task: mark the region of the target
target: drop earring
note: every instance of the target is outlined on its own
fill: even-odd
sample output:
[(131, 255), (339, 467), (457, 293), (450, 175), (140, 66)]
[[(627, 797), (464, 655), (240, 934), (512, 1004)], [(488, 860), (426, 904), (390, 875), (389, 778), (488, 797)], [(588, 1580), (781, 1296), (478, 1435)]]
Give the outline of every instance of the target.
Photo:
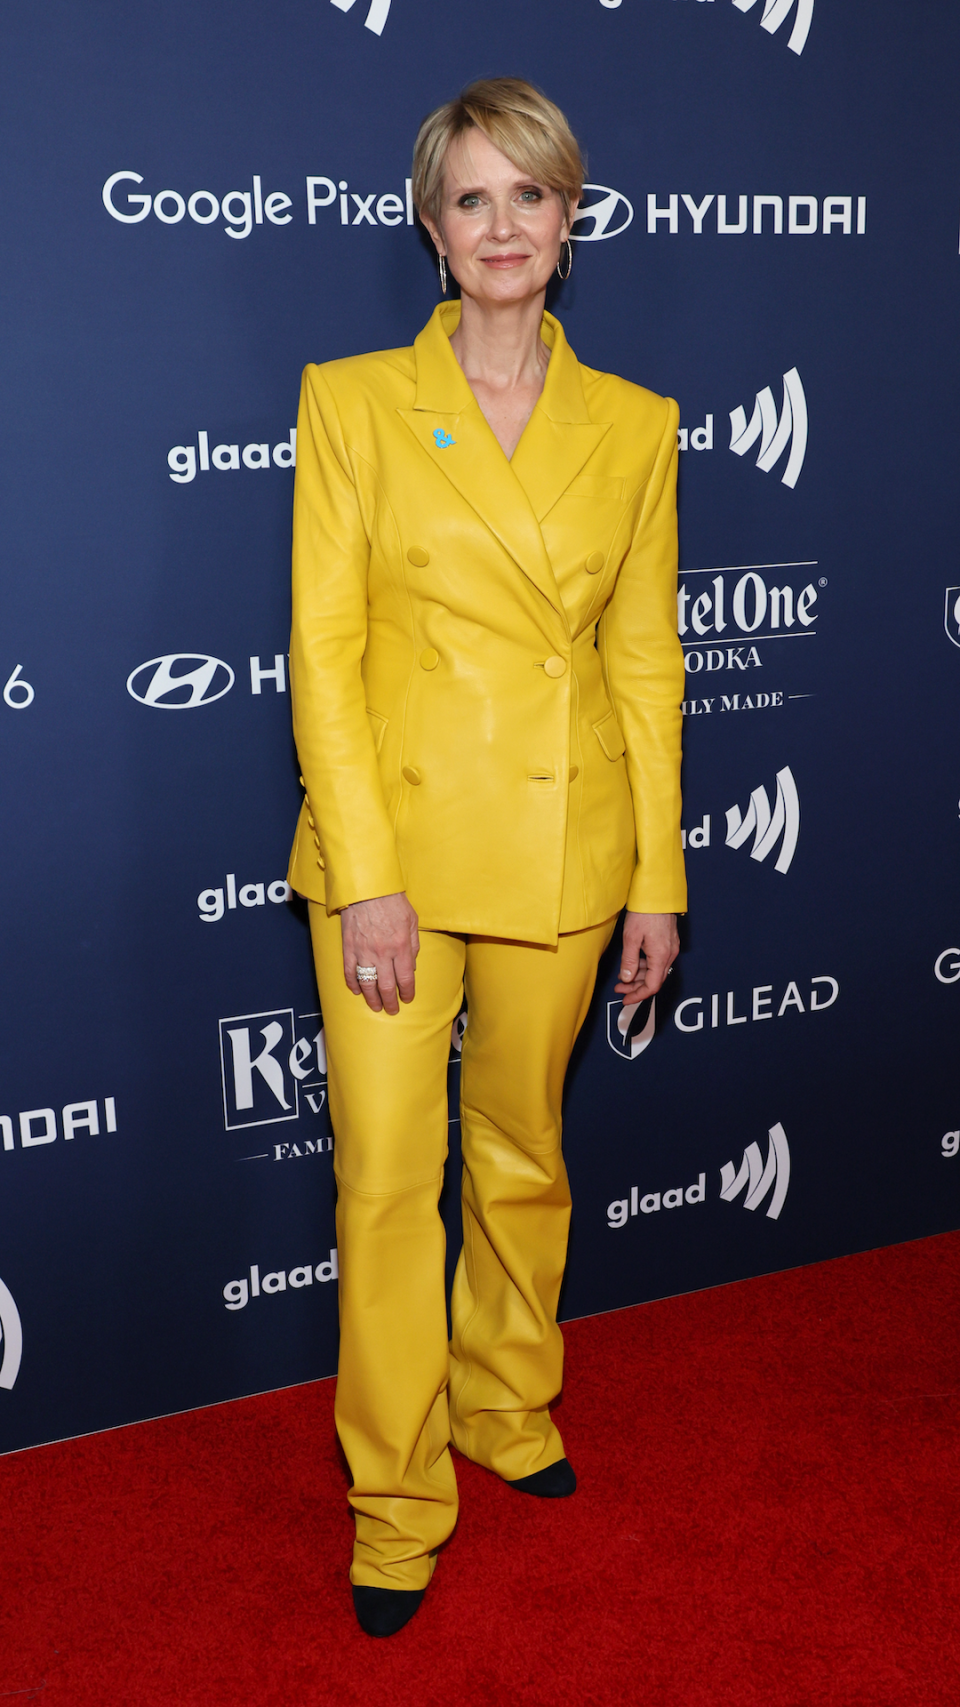
[(557, 273), (562, 282), (569, 278), (572, 268), (572, 244), (568, 237), (565, 242), (567, 253), (567, 263), (565, 272), (561, 270), (561, 265), (558, 258)]
[(438, 254), (438, 261), (441, 290), (444, 297), (447, 295), (448, 283), (448, 278), (446, 260), (445, 254)]

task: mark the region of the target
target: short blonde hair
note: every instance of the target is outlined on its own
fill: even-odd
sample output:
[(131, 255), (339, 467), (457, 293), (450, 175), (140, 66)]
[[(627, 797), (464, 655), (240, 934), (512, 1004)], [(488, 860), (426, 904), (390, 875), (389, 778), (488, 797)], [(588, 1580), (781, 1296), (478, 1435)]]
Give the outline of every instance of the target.
[(521, 79), (507, 77), (474, 81), (457, 98), (433, 110), (420, 126), (414, 148), (411, 191), (418, 210), (436, 221), (440, 214), (445, 160), (451, 143), (475, 126), (522, 171), (561, 194), (568, 217), (580, 198), (585, 168), (576, 139), (563, 112), (535, 86)]

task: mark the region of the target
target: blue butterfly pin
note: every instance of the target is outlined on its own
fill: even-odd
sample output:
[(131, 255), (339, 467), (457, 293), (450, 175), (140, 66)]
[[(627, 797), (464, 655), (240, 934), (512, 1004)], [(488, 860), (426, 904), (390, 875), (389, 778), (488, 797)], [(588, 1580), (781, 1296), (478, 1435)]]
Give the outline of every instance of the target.
[(441, 428), (437, 428), (432, 432), (438, 449), (449, 448), (455, 444), (455, 439)]

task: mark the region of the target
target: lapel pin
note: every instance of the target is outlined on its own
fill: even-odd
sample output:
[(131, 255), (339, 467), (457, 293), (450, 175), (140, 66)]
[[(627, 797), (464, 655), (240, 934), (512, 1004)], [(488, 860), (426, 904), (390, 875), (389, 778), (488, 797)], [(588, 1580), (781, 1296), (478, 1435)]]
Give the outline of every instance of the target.
[(437, 428), (432, 432), (438, 449), (448, 448), (456, 443), (455, 439), (441, 428)]

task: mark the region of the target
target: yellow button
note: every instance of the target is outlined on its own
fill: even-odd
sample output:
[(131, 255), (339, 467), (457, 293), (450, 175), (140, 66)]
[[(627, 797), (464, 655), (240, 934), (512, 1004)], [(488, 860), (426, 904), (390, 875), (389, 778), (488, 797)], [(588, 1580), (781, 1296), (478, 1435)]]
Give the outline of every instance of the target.
[(543, 666), (546, 675), (551, 678), (558, 679), (564, 675), (566, 668), (566, 664), (564, 659), (557, 655), (548, 657)]
[(439, 654), (433, 647), (428, 647), (421, 653), (419, 661), (422, 668), (427, 671), (431, 671), (435, 669), (439, 662)]
[(314, 832), (313, 839), (316, 847), (319, 849), (321, 844), (318, 837)]
[(579, 768), (576, 764), (570, 767), (569, 775), (570, 781), (575, 780), (579, 773)]
[(412, 547), (407, 552), (408, 561), (415, 567), (424, 567), (428, 565), (430, 560), (428, 552), (422, 548)]
[(603, 566), (604, 560), (604, 556), (602, 552), (596, 551), (587, 558), (585, 563), (585, 567), (588, 573), (593, 574), (599, 573)]
[(302, 787), (306, 787), (304, 779), (302, 775), (299, 778), (299, 782)]
[(316, 862), (318, 866), (321, 870), (325, 870), (324, 860), (318, 856)]
[(308, 811), (307, 816), (307, 820), (310, 827), (313, 831), (316, 828), (315, 821), (312, 815)]
[(402, 775), (405, 780), (412, 785), (416, 786), (421, 783), (421, 774), (415, 767), (407, 765), (402, 766)]

